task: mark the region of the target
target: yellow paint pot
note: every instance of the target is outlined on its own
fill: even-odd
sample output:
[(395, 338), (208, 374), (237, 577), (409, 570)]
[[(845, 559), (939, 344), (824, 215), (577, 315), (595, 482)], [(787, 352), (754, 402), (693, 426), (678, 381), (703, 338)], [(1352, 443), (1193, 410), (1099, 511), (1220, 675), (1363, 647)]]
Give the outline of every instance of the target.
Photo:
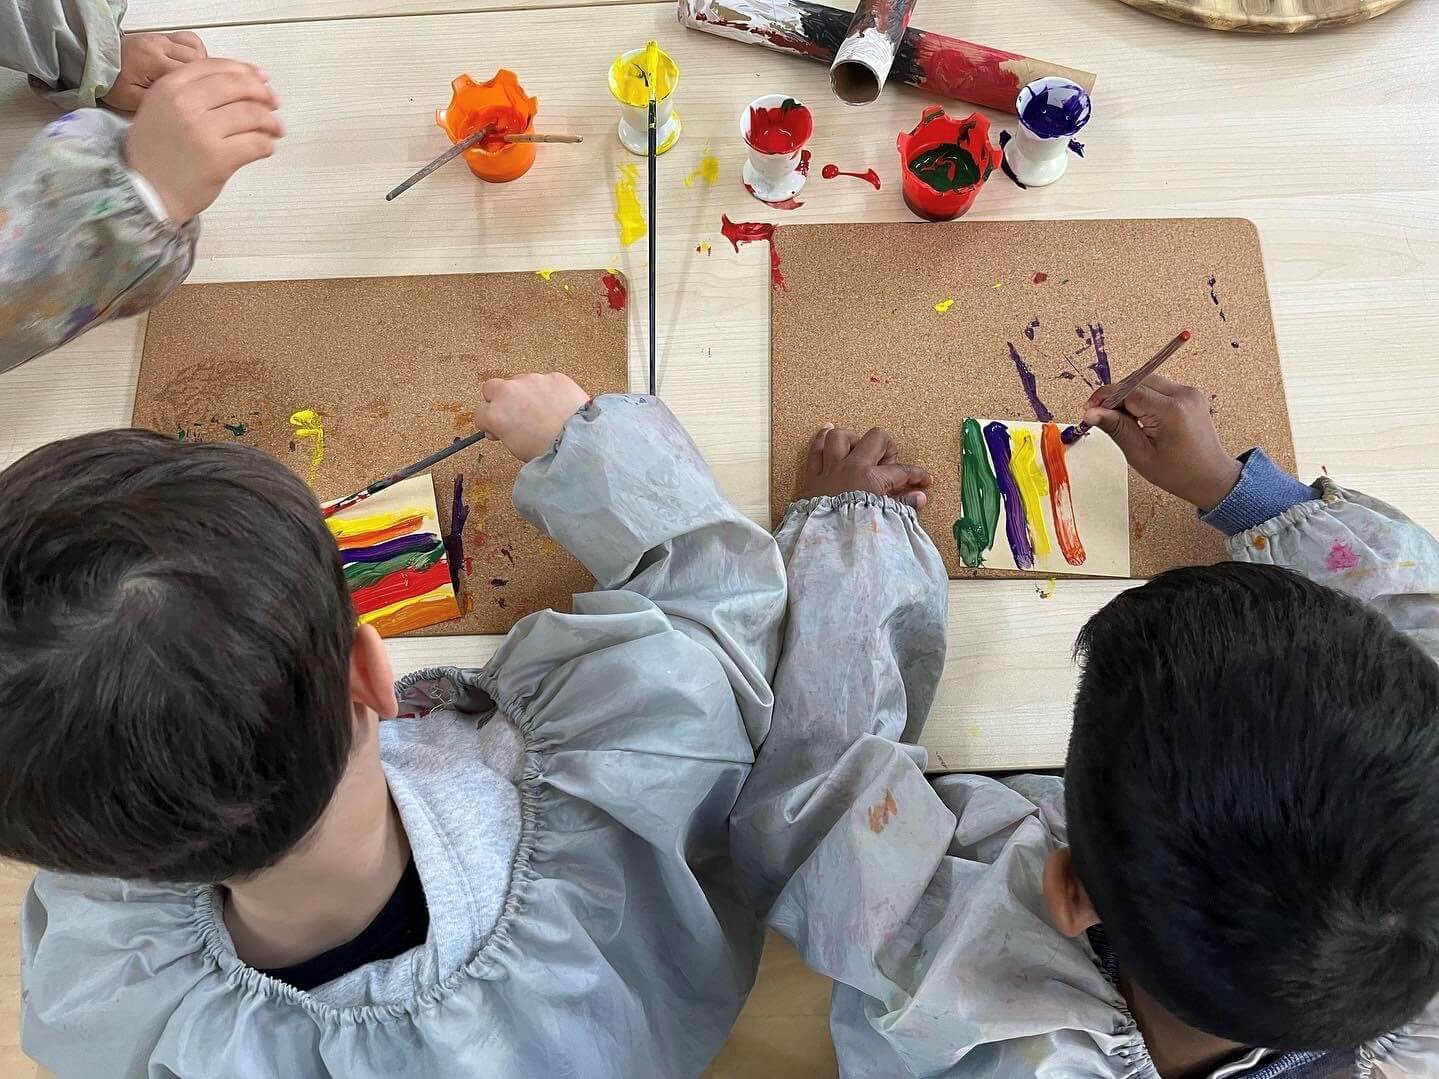
[[(621, 54), (612, 64), (608, 78), (610, 91), (623, 108), (618, 128), (619, 140), (631, 154), (648, 156), (648, 113), (649, 89), (644, 77), (647, 46)], [(657, 153), (664, 154), (678, 141), (682, 126), (678, 115), (673, 109), (673, 94), (679, 83), (680, 70), (675, 60), (662, 50), (658, 50), (656, 100)]]

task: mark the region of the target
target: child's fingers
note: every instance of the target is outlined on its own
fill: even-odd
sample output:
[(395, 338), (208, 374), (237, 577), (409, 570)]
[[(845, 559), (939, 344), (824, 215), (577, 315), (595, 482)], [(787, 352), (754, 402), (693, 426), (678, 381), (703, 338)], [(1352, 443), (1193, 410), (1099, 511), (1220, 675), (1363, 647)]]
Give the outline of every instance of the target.
[(897, 500), (912, 507), (917, 512), (922, 511), (927, 504), (928, 496), (922, 491), (913, 491), (900, 496)]
[(1134, 418), (1159, 417), (1173, 407), (1173, 399), (1151, 387), (1146, 383), (1136, 386), (1118, 407), (1123, 412)]
[(873, 470), (873, 475), (882, 486), (885, 493), (893, 496), (927, 488), (932, 485), (932, 476), (923, 466), (895, 464), (878, 466)]
[(223, 72), (202, 79), (191, 88), (192, 100), (200, 107), (207, 110), (216, 109), (235, 102), (250, 101), (276, 108), (279, 104), (272, 89), (251, 70), (241, 73)]
[(823, 452), (823, 463), (825, 468), (831, 468), (837, 465), (848, 456), (854, 441), (853, 433), (839, 428), (835, 428), (827, 432)]
[(258, 70), (252, 65), (239, 61), (222, 58), (207, 58), (185, 65), (171, 77), (171, 86), (177, 87), (199, 82), (218, 75), (247, 75), (258, 78)]
[(898, 455), (892, 438), (886, 430), (876, 427), (868, 430), (854, 447), (854, 452), (862, 464), (879, 465), (886, 455), (892, 453)]
[(1124, 412), (1099, 408), (1088, 408), (1085, 413), (1084, 420), (1107, 434), (1119, 447), (1132, 467), (1146, 458), (1152, 450), (1152, 446), (1144, 431), (1137, 420)]
[(1141, 384), (1141, 386), (1170, 398), (1175, 398), (1191, 388), (1185, 384), (1178, 382), (1158, 373), (1151, 373)]
[(826, 424), (816, 433), (811, 442), (808, 453), (806, 465), (808, 474), (817, 475), (823, 467), (823, 455), (826, 438), (828, 434), (833, 428), (833, 424)]
[(242, 101), (223, 106), (210, 112), (215, 132), (222, 137), (231, 137), (242, 133), (254, 131), (268, 134), (274, 138), (283, 137), (283, 124), (274, 110), (254, 102)]
[(166, 49), (167, 54), (188, 61), (207, 58), (208, 54), (202, 39), (193, 32), (185, 31), (180, 31), (167, 34), (169, 44)]
[(274, 139), (266, 134), (252, 131), (230, 136), (222, 143), (225, 165), (233, 172), (255, 161), (270, 157), (274, 151)]

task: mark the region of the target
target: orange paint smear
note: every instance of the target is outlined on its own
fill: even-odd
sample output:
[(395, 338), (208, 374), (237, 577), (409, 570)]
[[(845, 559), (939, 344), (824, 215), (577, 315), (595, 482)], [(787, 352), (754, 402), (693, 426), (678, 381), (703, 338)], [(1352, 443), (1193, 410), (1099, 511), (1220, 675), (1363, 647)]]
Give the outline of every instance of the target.
[(1065, 449), (1058, 424), (1046, 423), (1042, 430), (1041, 445), (1042, 455), (1048, 478), (1051, 507), (1058, 541), (1064, 557), (1070, 565), (1079, 566), (1085, 562), (1087, 556), (1080, 538), (1074, 514), (1070, 484), (1065, 456)]
[[(345, 550), (373, 546), (420, 530), (424, 521), (424, 514), (418, 514), (399, 519), (392, 523), (376, 530), (336, 536), (336, 541), (340, 550)], [(332, 532), (336, 530), (332, 525)]]
[(426, 597), (403, 606), (391, 613), (382, 613), (365, 621), (383, 637), (390, 637), (415, 629), (421, 628), (460, 617), (461, 613), (453, 592), (445, 592), (432, 598)]
[(374, 584), (351, 592), (356, 614), (363, 616), (408, 599), (418, 599), (439, 588), (452, 587), (449, 564), (442, 560), (422, 571), (402, 570), (390, 573)]

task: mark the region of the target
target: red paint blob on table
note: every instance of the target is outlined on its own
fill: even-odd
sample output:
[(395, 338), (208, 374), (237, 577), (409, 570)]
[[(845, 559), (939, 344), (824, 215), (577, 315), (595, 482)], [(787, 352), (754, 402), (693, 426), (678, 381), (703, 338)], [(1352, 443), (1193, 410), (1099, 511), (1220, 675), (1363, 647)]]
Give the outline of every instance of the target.
[(733, 222), (726, 215), (722, 215), (722, 233), (731, 243), (737, 253), (740, 243), (747, 243), (764, 241), (770, 243), (772, 284), (776, 288), (783, 289), (787, 287), (780, 269), (780, 259), (778, 251), (773, 242), (773, 238), (777, 225), (767, 222)]
[(871, 168), (862, 173), (844, 171), (839, 169), (837, 165), (830, 163), (823, 167), (821, 174), (824, 179), (834, 179), (840, 176), (848, 176), (863, 180), (873, 186), (875, 190), (881, 190), (881, 180), (875, 169)]
[(746, 137), (747, 143), (757, 151), (767, 154), (787, 154), (795, 152), (809, 139), (813, 132), (813, 119), (809, 109), (800, 103), (791, 100), (771, 108), (751, 108), (749, 114), (749, 131)]
[(1179, 334), (1179, 339), (1186, 342), (1190, 340), (1192, 336), (1191, 331), (1185, 330)]
[(623, 310), (627, 303), (627, 289), (623, 281), (616, 275), (606, 272), (602, 277), (602, 282), (606, 288), (608, 304), (611, 309), (617, 311)]
[(1044, 284), (1048, 279), (1048, 275), (1043, 272), (1036, 272), (1034, 275), (1032, 280), (1035, 285)]

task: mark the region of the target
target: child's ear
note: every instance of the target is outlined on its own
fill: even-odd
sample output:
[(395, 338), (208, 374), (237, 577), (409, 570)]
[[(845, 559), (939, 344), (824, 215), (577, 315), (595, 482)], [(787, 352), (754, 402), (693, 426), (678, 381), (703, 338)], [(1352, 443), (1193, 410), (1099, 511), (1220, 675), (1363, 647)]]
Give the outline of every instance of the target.
[(1054, 850), (1046, 859), (1043, 876), (1043, 889), (1051, 924), (1067, 937), (1075, 938), (1092, 926), (1100, 924), (1100, 919), (1074, 869), (1071, 850), (1067, 847)]
[(350, 664), (350, 694), (352, 701), (373, 710), (381, 718), (394, 718), (398, 712), (398, 702), (394, 691), (392, 667), (384, 643), (377, 631), (370, 625), (359, 625), (356, 629)]

